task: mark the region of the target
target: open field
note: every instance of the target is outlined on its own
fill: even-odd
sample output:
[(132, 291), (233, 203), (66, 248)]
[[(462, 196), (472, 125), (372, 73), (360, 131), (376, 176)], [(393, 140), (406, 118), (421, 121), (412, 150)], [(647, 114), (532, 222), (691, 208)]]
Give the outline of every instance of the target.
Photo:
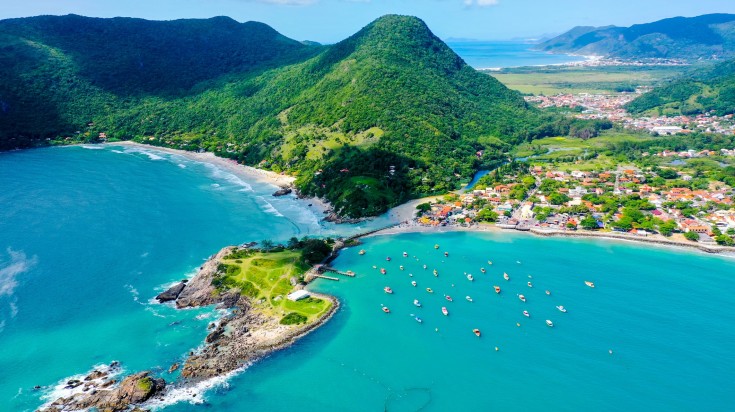
[(677, 77), (689, 67), (666, 67), (656, 66), (650, 67), (628, 66), (588, 67), (560, 66), (547, 66), (545, 67), (531, 67), (506, 69), (496, 72), (487, 72), (508, 87), (526, 94), (538, 95), (542, 94), (547, 95), (565, 93), (580, 93), (603, 94), (643, 86), (654, 86), (668, 80)]
[(313, 321), (329, 309), (331, 302), (316, 298), (308, 298), (296, 302), (290, 301), (285, 297), (295, 289), (290, 282), (292, 278), (299, 279), (310, 267), (301, 260), (301, 251), (284, 250), (272, 252), (240, 251), (221, 261), (226, 267), (226, 273), (220, 281), (224, 285), (228, 287), (238, 287), (243, 293), (251, 298), (255, 307), (269, 314), (285, 315), (291, 313), (296, 313), (306, 318), (308, 323)]

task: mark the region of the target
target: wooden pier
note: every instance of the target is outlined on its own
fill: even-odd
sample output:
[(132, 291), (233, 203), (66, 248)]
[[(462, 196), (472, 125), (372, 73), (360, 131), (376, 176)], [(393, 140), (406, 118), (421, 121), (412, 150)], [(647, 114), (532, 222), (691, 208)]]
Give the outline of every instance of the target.
[(325, 266), (323, 266), (319, 269), (323, 272), (328, 272), (333, 273), (344, 276), (351, 277), (355, 277), (355, 273), (350, 271), (344, 272), (331, 267)]
[(312, 274), (311, 276), (315, 277), (316, 278), (320, 278), (335, 281), (339, 281), (340, 279), (336, 277), (327, 276), (318, 274)]

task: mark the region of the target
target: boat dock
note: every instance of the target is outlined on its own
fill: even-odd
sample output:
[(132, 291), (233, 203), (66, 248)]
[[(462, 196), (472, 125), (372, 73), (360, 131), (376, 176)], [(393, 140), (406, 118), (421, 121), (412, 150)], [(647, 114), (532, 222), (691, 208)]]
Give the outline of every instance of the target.
[(323, 266), (318, 269), (320, 273), (327, 272), (333, 273), (344, 276), (351, 277), (355, 277), (355, 273), (353, 272), (344, 272), (328, 266)]
[(319, 274), (314, 274), (310, 275), (313, 276), (315, 278), (320, 278), (335, 281), (339, 281), (340, 279), (336, 277), (327, 276)]

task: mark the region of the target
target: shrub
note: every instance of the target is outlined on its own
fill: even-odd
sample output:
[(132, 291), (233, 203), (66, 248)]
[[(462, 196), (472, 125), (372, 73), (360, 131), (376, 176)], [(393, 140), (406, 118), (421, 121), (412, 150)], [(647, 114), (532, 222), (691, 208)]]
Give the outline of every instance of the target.
[(298, 313), (295, 312), (291, 312), (283, 317), (280, 321), (281, 324), (286, 325), (291, 325), (304, 323), (307, 321), (307, 317)]

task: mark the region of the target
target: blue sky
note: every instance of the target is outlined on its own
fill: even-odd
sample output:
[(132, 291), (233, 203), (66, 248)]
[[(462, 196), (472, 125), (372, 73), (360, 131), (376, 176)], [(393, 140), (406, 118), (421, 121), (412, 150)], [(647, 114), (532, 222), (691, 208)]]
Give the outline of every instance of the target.
[(126, 16), (160, 20), (227, 15), (239, 21), (255, 20), (267, 23), (285, 35), (300, 40), (313, 40), (326, 43), (338, 41), (352, 34), (379, 16), (391, 13), (415, 15), (425, 20), (431, 29), (441, 38), (507, 39), (562, 32), (576, 25), (628, 25), (677, 16), (692, 16), (710, 13), (735, 13), (735, 0), (2, 0), (0, 18), (22, 17), (44, 14), (66, 14), (71, 13), (99, 17)]

